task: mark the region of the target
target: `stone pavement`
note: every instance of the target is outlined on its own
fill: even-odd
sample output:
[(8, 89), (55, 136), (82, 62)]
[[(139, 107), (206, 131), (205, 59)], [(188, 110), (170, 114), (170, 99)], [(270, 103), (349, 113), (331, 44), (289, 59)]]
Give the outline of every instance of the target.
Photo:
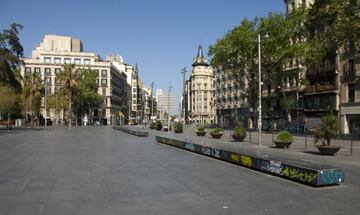
[(151, 132), (148, 138), (142, 138), (114, 130), (110, 127), (79, 127), (75, 128), (62, 128), (45, 131), (27, 131), (0, 135), (0, 214), (195, 214), (355, 214), (360, 210), (359, 183), (350, 181), (341, 186), (326, 188), (313, 188), (234, 165), (201, 156), (155, 142), (154, 135), (159, 132)]

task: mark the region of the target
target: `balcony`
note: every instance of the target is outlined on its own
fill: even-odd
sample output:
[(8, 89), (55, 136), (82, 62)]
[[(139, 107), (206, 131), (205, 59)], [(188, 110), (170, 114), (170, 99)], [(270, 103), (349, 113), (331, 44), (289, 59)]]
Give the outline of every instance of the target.
[(337, 86), (331, 85), (333, 84), (326, 83), (322, 85), (318, 83), (314, 84), (316, 85), (311, 85), (306, 87), (304, 91), (305, 96), (306, 95), (319, 94), (334, 93), (338, 90)]
[(358, 75), (356, 75), (356, 71), (351, 71), (353, 72), (344, 72), (343, 76), (341, 76), (341, 83), (346, 83), (360, 81), (360, 76)]
[(336, 71), (336, 59), (335, 55), (330, 57), (329, 57), (321, 63), (317, 64), (311, 65), (307, 68), (306, 75), (309, 76), (325, 76)]

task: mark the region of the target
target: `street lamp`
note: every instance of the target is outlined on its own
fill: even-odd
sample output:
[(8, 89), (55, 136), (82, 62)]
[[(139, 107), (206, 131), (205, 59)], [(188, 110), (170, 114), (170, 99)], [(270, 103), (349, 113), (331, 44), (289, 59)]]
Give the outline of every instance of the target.
[(186, 113), (185, 98), (185, 75), (187, 71), (186, 67), (184, 67), (181, 71), (181, 72), (183, 75), (183, 94), (182, 109), (182, 114), (184, 118), (184, 124), (186, 121), (185, 116), (186, 118), (186, 114), (185, 111)]
[[(261, 61), (261, 33), (259, 33), (258, 36), (258, 75), (259, 95), (259, 116), (258, 122), (259, 136), (259, 144), (261, 147), (262, 143), (262, 95), (261, 97), (262, 91), (262, 84)], [(264, 34), (265, 38), (269, 37), (268, 36), (268, 34)]]
[(153, 94), (154, 82), (151, 82), (151, 114), (150, 121), (153, 117), (153, 111), (154, 113), (153, 107), (154, 109), (153, 102)]

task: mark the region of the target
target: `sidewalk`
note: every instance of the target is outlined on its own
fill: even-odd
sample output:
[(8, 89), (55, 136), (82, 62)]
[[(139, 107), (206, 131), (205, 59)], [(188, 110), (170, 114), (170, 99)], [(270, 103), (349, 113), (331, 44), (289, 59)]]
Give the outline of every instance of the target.
[[(172, 132), (167, 132), (150, 130), (149, 138), (158, 135), (168, 137), (202, 145), (209, 146), (213, 148), (222, 149), (235, 152), (246, 151), (252, 154), (275, 156), (284, 159), (295, 160), (303, 162), (308, 162), (333, 166), (342, 169), (345, 174), (345, 182), (346, 186), (352, 186), (354, 190), (360, 191), (360, 156), (358, 152), (350, 156), (346, 149), (342, 149), (341, 153), (335, 156), (327, 156), (319, 155), (317, 150), (313, 145), (313, 140), (309, 138), (307, 150), (304, 146), (304, 137), (295, 137), (295, 141), (290, 149), (280, 149), (273, 147), (271, 142), (272, 134), (263, 134), (263, 145), (259, 146), (256, 144), (248, 142), (235, 142), (231, 139), (229, 131), (226, 131), (224, 136), (220, 139), (214, 139), (210, 137), (209, 133), (204, 137), (197, 137), (193, 129), (186, 128), (184, 134), (176, 134)], [(252, 139), (257, 140), (257, 132), (251, 132)], [(245, 141), (249, 141), (250, 137), (249, 132)]]
[[(354, 140), (354, 141), (342, 139), (333, 139), (332, 142), (333, 145), (340, 145), (341, 147), (340, 151), (337, 154), (337, 156), (341, 155), (346, 156), (355, 156), (360, 158), (360, 140)], [(314, 147), (314, 140), (312, 136), (304, 135), (298, 135), (300, 136), (293, 135), (294, 142), (292, 143), (291, 148), (286, 150), (304, 151), (308, 151), (310, 153), (317, 153), (318, 151), (316, 147)], [(257, 131), (248, 131), (244, 142), (252, 143), (253, 144), (258, 145), (259, 141), (259, 135)], [(271, 146), (275, 146), (272, 141), (276, 138), (276, 134), (262, 133), (262, 145), (270, 147)], [(186, 126), (188, 127), (184, 127), (184, 134), (188, 137), (196, 136), (195, 131), (196, 127), (190, 127)], [(220, 140), (221, 141), (229, 142), (233, 142), (231, 135), (232, 130), (225, 130), (224, 134)], [(209, 133), (212, 129), (207, 129), (206, 139), (212, 139)], [(351, 148), (351, 143), (352, 145), (352, 151)]]

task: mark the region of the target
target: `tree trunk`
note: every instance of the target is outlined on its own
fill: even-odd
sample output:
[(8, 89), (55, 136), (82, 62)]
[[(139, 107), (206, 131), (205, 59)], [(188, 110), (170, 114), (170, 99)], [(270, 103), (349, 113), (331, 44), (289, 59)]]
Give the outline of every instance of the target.
[(69, 96), (69, 103), (68, 118), (68, 126), (70, 127), (72, 126), (71, 122), (72, 124), (72, 105), (71, 98), (72, 100), (71, 96), (72, 98), (71, 93), (70, 91)]
[(327, 142), (327, 146), (330, 146), (331, 142), (331, 138), (327, 138), (326, 141)]

